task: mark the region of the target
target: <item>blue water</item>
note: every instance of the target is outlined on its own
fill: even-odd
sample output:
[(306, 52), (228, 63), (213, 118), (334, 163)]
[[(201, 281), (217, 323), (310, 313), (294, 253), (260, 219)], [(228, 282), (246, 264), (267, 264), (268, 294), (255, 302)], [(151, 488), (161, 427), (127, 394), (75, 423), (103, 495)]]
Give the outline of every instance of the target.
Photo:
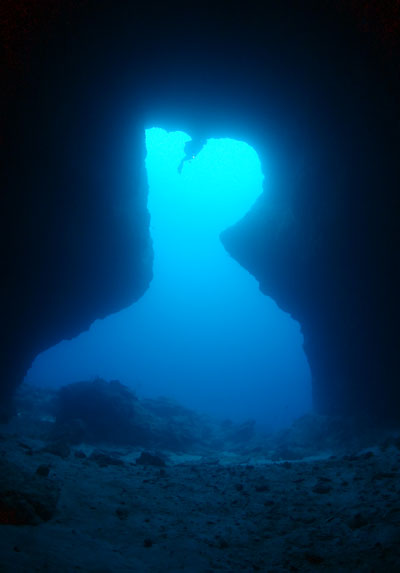
[(153, 281), (144, 296), (130, 308), (93, 324), (89, 331), (70, 341), (65, 341), (38, 356), (26, 378), (27, 382), (56, 387), (69, 382), (101, 376), (107, 379), (117, 379), (136, 390), (139, 396), (156, 397), (161, 395), (170, 397), (189, 407), (223, 418), (241, 421), (251, 418), (269, 428), (283, 427), (311, 408), (311, 386), (309, 369), (302, 347), (303, 341), (299, 325), (258, 290), (258, 282), (226, 253), (219, 239), (221, 231), (238, 221), (250, 208), (262, 191), (263, 179), (268, 193), (268, 172), (263, 175), (257, 153), (247, 143), (226, 139), (210, 139), (197, 155), (182, 163), (185, 142), (190, 140), (189, 135), (179, 132), (170, 133), (154, 127), (146, 132), (147, 156), (146, 164), (149, 183), (148, 207), (151, 215), (151, 233), (155, 253)]

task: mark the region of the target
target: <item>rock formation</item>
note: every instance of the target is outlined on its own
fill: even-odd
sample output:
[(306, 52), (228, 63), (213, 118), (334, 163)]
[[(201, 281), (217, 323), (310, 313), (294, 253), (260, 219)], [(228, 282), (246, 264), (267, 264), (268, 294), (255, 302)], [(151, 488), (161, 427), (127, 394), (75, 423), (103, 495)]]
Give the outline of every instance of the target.
[(395, 22), (395, 3), (385, 3), (378, 19), (364, 14), (362, 2), (291, 2), (288, 6), (275, 2), (145, 3), (98, 1), (64, 1), (54, 10), (37, 13), (21, 10), (24, 2), (8, 3), (4, 40), (8, 54), (2, 140), (5, 181), (0, 201), (2, 259), (0, 375), (3, 404), (21, 379), (35, 356), (46, 348), (89, 327), (90, 323), (130, 304), (144, 292), (150, 282), (152, 255), (146, 206), (144, 128), (154, 126), (184, 130), (197, 139), (222, 136), (244, 140), (255, 148), (268, 175), (265, 195), (243, 220), (221, 236), (226, 249), (259, 280), (262, 290), (301, 323), (312, 373), (316, 408), (323, 412), (363, 412), (380, 415), (399, 412), (398, 367), (398, 182), (398, 84), (393, 73), (398, 49), (390, 22)]

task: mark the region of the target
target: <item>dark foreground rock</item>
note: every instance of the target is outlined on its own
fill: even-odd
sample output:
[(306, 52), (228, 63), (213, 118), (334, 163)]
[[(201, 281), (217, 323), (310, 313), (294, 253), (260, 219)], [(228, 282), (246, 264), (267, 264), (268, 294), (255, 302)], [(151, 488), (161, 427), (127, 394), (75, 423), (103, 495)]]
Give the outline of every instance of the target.
[(35, 474), (24, 471), (21, 467), (3, 460), (0, 464), (0, 524), (17, 526), (28, 525), (36, 525), (49, 520), (54, 516), (59, 496), (59, 489), (56, 483), (46, 478), (48, 474), (44, 470), (44, 465), (38, 467)]

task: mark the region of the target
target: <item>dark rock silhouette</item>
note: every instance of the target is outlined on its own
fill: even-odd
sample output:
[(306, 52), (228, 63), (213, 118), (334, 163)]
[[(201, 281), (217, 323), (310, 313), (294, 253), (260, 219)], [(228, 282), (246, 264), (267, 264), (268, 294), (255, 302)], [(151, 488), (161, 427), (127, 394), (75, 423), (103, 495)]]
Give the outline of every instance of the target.
[(135, 404), (137, 400), (132, 392), (117, 381), (107, 382), (101, 379), (79, 382), (62, 387), (58, 393), (55, 403), (56, 426), (55, 435), (60, 435), (63, 439), (73, 443), (78, 443), (82, 441), (95, 442), (128, 443), (132, 440), (135, 418)]
[[(70, 459), (71, 449), (81, 444), (90, 444), (99, 448), (118, 446), (148, 448), (155, 452), (161, 449), (177, 452), (202, 452), (228, 444), (233, 450), (245, 447), (252, 448), (258, 443), (259, 433), (255, 423), (251, 421), (241, 424), (230, 422), (223, 423), (184, 407), (174, 401), (161, 397), (157, 399), (139, 399), (125, 386), (118, 381), (108, 382), (102, 379), (78, 382), (63, 386), (59, 391), (45, 390), (38, 392), (30, 385), (22, 385), (17, 395), (16, 403), (18, 410), (18, 415), (15, 420), (19, 430), (46, 442), (46, 446), (40, 451), (62, 459)], [(103, 449), (94, 450), (90, 458), (100, 464), (110, 465), (110, 460), (106, 459)], [(151, 462), (153, 454), (149, 451), (143, 453), (140, 463), (145, 464)], [(85, 452), (79, 449), (74, 451), (74, 456), (83, 459), (87, 457)], [(28, 454), (33, 456), (34, 452), (31, 446), (25, 445)], [(18, 396), (22, 396), (24, 400), (19, 400)]]

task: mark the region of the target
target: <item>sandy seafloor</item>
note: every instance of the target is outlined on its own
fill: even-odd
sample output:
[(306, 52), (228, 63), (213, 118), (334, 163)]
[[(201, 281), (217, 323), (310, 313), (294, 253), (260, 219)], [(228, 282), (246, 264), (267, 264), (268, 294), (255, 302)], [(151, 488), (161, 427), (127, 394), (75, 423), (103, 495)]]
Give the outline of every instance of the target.
[(217, 451), (200, 454), (162, 452), (166, 466), (141, 465), (136, 462), (143, 448), (80, 444), (55, 453), (45, 451), (47, 443), (18, 424), (0, 426), (0, 573), (44, 571), (57, 573), (82, 572), (98, 573), (133, 572), (137, 573), (244, 571), (248, 572), (325, 571), (383, 572), (400, 571), (400, 451), (398, 438), (347, 453), (321, 452), (298, 461), (271, 461), (259, 447), (251, 451)]

